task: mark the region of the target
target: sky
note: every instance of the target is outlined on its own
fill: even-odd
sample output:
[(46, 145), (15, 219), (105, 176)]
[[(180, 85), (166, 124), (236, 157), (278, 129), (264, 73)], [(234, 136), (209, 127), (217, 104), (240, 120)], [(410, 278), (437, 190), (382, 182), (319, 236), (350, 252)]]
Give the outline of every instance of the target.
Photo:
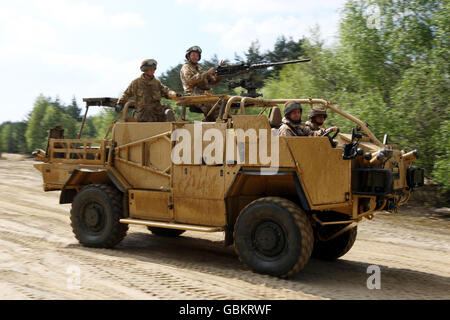
[(171, 67), (184, 62), (185, 49), (196, 44), (203, 49), (202, 58), (210, 59), (215, 53), (219, 60), (233, 60), (235, 53), (242, 55), (249, 47), (252, 41), (259, 40), (262, 52), (272, 49), (277, 38), (283, 35), (298, 40), (311, 34), (311, 29), (319, 25), (322, 40), (331, 45), (336, 38), (340, 11), (347, 0), (229, 0), (225, 1), (185, 0), (146, 1), (142, 0), (91, 0), (87, 1), (67, 0), (0, 0), (0, 90), (2, 101), (0, 122), (25, 120), (38, 96), (57, 97), (65, 104), (70, 104), (74, 96), (80, 107), (85, 108), (81, 98), (94, 97), (119, 97), (131, 81), (140, 75), (139, 67), (142, 60), (152, 58), (158, 60), (157, 77)]

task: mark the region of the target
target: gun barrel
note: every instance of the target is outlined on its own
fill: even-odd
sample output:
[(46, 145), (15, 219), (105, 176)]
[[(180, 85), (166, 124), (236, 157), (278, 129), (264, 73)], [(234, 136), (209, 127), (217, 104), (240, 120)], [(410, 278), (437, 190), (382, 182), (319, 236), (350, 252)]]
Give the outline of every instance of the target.
[(293, 60), (277, 62), (270, 63), (266, 63), (254, 64), (250, 66), (251, 69), (255, 69), (266, 68), (274, 66), (299, 63), (312, 61), (308, 57), (307, 59)]
[(308, 58), (307, 59), (295, 60), (284, 61), (269, 63), (250, 64), (244, 63), (234, 64), (222, 66), (222, 65), (218, 66), (216, 70), (216, 75), (230, 76), (232, 77), (241, 74), (250, 72), (251, 70), (268, 68), (269, 67), (297, 63), (308, 62), (312, 60)]

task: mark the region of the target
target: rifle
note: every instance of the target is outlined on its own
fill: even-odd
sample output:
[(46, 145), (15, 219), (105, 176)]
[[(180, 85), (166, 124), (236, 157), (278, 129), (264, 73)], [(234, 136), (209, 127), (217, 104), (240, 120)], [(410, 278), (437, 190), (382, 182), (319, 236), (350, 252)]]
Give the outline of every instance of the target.
[(219, 65), (216, 69), (215, 76), (224, 76), (230, 79), (239, 75), (244, 74), (249, 74), (249, 77), (246, 79), (242, 79), (238, 81), (229, 81), (228, 86), (229, 90), (237, 87), (241, 87), (247, 90), (247, 93), (241, 92), (241, 96), (256, 97), (263, 95), (256, 92), (257, 87), (254, 82), (253, 73), (255, 70), (269, 68), (269, 67), (306, 62), (312, 61), (309, 58), (307, 59), (295, 60), (267, 63), (252, 64), (246, 63), (231, 64)]

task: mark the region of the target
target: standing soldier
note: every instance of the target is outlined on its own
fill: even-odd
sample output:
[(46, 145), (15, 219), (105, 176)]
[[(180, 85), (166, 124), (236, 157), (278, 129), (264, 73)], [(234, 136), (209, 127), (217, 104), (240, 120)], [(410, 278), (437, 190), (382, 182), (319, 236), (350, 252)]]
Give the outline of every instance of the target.
[[(194, 46), (187, 49), (185, 56), (187, 60), (180, 71), (180, 76), (184, 91), (186, 95), (205, 95), (212, 94), (211, 86), (219, 83), (223, 79), (219, 76), (214, 76), (215, 70), (214, 66), (207, 71), (203, 71), (202, 67), (197, 64), (200, 60), (202, 51), (199, 46)], [(213, 104), (205, 104), (200, 106), (195, 106), (198, 108), (205, 114), (205, 121), (214, 121), (218, 115), (218, 109), (210, 117), (206, 117)]]
[(308, 115), (308, 119), (309, 119), (305, 124), (309, 129), (313, 131), (315, 136), (323, 136), (323, 135), (333, 131), (337, 131), (340, 129), (336, 126), (331, 127), (327, 129), (326, 129), (324, 125), (324, 122), (327, 117), (326, 110), (326, 108), (322, 106), (312, 106), (310, 110)]
[(288, 101), (284, 106), (284, 117), (282, 120), (282, 124), (278, 131), (278, 136), (309, 136), (314, 134), (309, 127), (307, 127), (301, 123), (302, 108), (301, 104), (293, 101)]
[(138, 122), (165, 122), (169, 118), (173, 118), (174, 114), (170, 106), (163, 106), (160, 101), (162, 97), (172, 99), (181, 95), (165, 86), (153, 76), (157, 66), (157, 61), (153, 59), (146, 59), (141, 64), (140, 70), (143, 72), (140, 77), (132, 81), (118, 101), (118, 105), (122, 108), (125, 103), (131, 98), (133, 98), (135, 102), (135, 108), (134, 116)]

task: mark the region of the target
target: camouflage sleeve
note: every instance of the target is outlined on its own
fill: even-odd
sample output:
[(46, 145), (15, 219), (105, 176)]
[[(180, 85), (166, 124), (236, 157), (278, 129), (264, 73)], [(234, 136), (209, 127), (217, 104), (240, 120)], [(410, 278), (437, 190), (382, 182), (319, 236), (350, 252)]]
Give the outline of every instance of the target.
[(180, 73), (182, 81), (184, 81), (190, 86), (194, 86), (200, 83), (207, 81), (208, 74), (206, 72), (202, 72), (198, 73), (193, 70), (186, 65), (184, 65), (181, 70)]
[(163, 84), (158, 80), (159, 81), (159, 85), (161, 94), (161, 96), (165, 98), (169, 98), (169, 92), (172, 91), (172, 90)]
[(125, 104), (130, 98), (134, 96), (135, 90), (135, 81), (133, 81), (127, 88), (119, 99), (117, 103), (120, 104)]
[(288, 125), (283, 124), (278, 130), (278, 135), (281, 136), (294, 136), (294, 134), (291, 130)]
[(305, 136), (316, 136), (315, 133), (316, 132), (309, 127), (307, 126), (301, 126), (301, 129)]
[(222, 76), (209, 76), (208, 79), (208, 83), (212, 85), (218, 84), (222, 80)]
[(317, 130), (311, 130), (311, 133), (309, 135), (316, 137), (319, 137), (323, 135), (326, 131), (326, 129), (325, 128), (321, 128)]

